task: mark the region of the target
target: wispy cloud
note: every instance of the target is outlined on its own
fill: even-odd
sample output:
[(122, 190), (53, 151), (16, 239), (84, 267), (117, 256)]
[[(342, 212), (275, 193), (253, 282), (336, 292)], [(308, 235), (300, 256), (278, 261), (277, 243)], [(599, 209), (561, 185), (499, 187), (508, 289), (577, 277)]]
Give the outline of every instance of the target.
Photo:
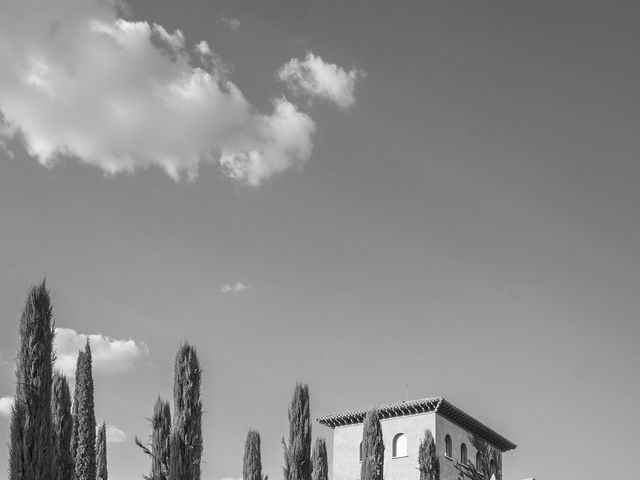
[(220, 291), (224, 294), (229, 293), (239, 293), (247, 291), (252, 289), (252, 286), (239, 282), (238, 282), (234, 284), (226, 284), (222, 286)]
[(356, 68), (346, 70), (338, 65), (326, 62), (321, 57), (308, 52), (305, 59), (301, 60), (293, 58), (280, 68), (277, 75), (295, 94), (303, 94), (313, 98), (324, 98), (332, 101), (344, 110), (356, 103), (354, 93), (356, 81), (367, 76), (363, 70)]
[(121, 0), (27, 0), (4, 2), (0, 22), (0, 112), (0, 132), (23, 140), (29, 153), (44, 165), (52, 166), (64, 158), (71, 157), (100, 168), (110, 175), (158, 166), (175, 180), (196, 178), (201, 164), (213, 165), (230, 178), (255, 187), (275, 174), (303, 166), (310, 156), (315, 125), (311, 118), (284, 98), (276, 98), (268, 111), (262, 113), (246, 99), (237, 85), (227, 78), (227, 71), (206, 42), (189, 45), (180, 29), (170, 33), (163, 26), (143, 21), (130, 21), (117, 16)]
[(78, 351), (84, 347), (88, 338), (91, 345), (93, 368), (96, 373), (111, 374), (124, 372), (134, 369), (139, 361), (149, 356), (149, 349), (145, 344), (131, 339), (125, 340), (119, 340), (100, 334), (83, 334), (68, 328), (56, 328), (55, 344), (56, 354), (56, 368), (60, 370), (69, 376), (74, 376)]
[(239, 19), (233, 17), (227, 18), (229, 17), (224, 17), (223, 16), (222, 21), (227, 24), (233, 33), (237, 33), (238, 29), (239, 29), (241, 24)]
[(126, 433), (114, 425), (107, 424), (106, 429), (106, 433), (107, 443), (122, 443), (126, 441), (128, 437)]
[(12, 396), (5, 396), (0, 398), (0, 417), (7, 417), (7, 418), (11, 416), (12, 407), (14, 402), (14, 397)]

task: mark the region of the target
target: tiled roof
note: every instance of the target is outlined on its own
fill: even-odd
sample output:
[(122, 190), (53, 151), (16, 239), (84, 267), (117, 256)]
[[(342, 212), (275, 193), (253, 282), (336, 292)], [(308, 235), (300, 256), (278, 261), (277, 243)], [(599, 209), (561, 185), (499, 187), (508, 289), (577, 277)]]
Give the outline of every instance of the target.
[[(435, 412), (473, 433), (478, 435), (503, 452), (515, 449), (516, 445), (504, 437), (449, 402), (443, 397), (428, 398), (394, 403), (377, 408), (382, 419), (422, 413)], [(346, 425), (362, 423), (366, 415), (372, 408), (324, 416), (317, 419), (318, 422), (331, 428)]]

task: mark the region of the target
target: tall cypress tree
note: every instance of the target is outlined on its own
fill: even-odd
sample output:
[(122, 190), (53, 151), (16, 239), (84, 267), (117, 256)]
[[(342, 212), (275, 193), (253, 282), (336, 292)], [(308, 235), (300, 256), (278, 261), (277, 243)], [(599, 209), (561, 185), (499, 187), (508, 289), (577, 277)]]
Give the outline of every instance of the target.
[(253, 430), (249, 430), (246, 438), (244, 451), (243, 464), (243, 480), (264, 480), (262, 476), (261, 449), (261, 441), (259, 433)]
[(384, 447), (382, 431), (378, 411), (374, 409), (368, 412), (364, 420), (363, 432), (362, 449), (361, 480), (383, 480)]
[(24, 425), (25, 418), (24, 405), (16, 400), (12, 407), (10, 427), (9, 462), (9, 480), (22, 480), (27, 478), (26, 465), (25, 456), (26, 458), (26, 447), (24, 439), (25, 430)]
[(311, 437), (312, 435), (310, 417), (310, 408), (309, 389), (307, 384), (303, 385), (299, 382), (297, 382), (289, 408), (288, 414), (289, 420), (289, 440), (288, 444), (282, 439), (284, 450), (284, 480), (311, 480)]
[(170, 455), (171, 419), (170, 407), (169, 402), (158, 397), (154, 406), (153, 415), (151, 419), (152, 432), (150, 437), (151, 441), (150, 447), (143, 445), (136, 436), (135, 442), (145, 453), (151, 457), (151, 469), (150, 476), (144, 478), (148, 480), (167, 480), (169, 472)]
[(44, 282), (31, 288), (27, 296), (20, 323), (20, 343), (16, 364), (16, 377), (17, 383), (14, 407), (12, 411), (10, 449), (9, 480), (50, 480), (52, 476), (53, 458), (53, 447), (51, 403), (54, 326), (49, 293)]
[(76, 399), (77, 403), (77, 448), (75, 454), (75, 480), (96, 480), (96, 447), (95, 443), (96, 435), (96, 425), (94, 405), (94, 388), (92, 374), (92, 356), (89, 341), (87, 341), (80, 366), (82, 370), (77, 379), (81, 382), (77, 391), (78, 395)]
[(97, 480), (107, 480), (108, 476), (107, 469), (107, 453), (106, 430), (106, 424), (103, 422), (98, 429), (96, 441), (96, 474)]
[(201, 376), (201, 369), (195, 348), (186, 342), (179, 349), (176, 357), (174, 371), (174, 414), (170, 448), (169, 480), (200, 480), (200, 468), (203, 445), (201, 420), (202, 414), (202, 404), (200, 396)]
[(51, 405), (53, 429), (53, 480), (70, 480), (74, 472), (74, 466), (73, 459), (71, 455), (71, 439), (73, 422), (71, 412), (71, 400), (69, 386), (66, 377), (59, 372), (54, 372), (52, 386), (52, 394)]
[(328, 461), (326, 443), (324, 438), (317, 438), (314, 444), (312, 455), (312, 480), (328, 480)]
[(78, 406), (80, 402), (80, 394), (84, 383), (82, 379), (82, 376), (84, 372), (84, 352), (80, 350), (77, 357), (75, 373), (75, 380), (73, 401), (72, 408), (72, 423), (71, 446), (71, 454), (74, 465), (74, 474), (75, 472), (75, 460), (78, 442), (78, 423), (79, 419), (78, 414)]
[(436, 451), (436, 447), (433, 435), (428, 428), (425, 432), (425, 436), (420, 442), (418, 454), (418, 467), (420, 474), (420, 480), (440, 480), (439, 471), (439, 462)]

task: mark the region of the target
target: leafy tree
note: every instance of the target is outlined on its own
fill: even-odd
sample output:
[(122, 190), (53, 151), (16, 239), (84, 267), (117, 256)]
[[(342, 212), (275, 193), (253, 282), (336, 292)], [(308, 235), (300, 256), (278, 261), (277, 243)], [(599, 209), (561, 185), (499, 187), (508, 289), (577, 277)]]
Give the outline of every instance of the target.
[(201, 371), (196, 349), (185, 341), (178, 352), (175, 360), (174, 377), (174, 413), (173, 426), (171, 434), (169, 474), (169, 480), (200, 480), (201, 471), (200, 466), (203, 446), (201, 421), (202, 413), (202, 404), (200, 396), (201, 376)]
[(363, 432), (362, 449), (361, 480), (383, 480), (384, 447), (382, 431), (378, 411), (375, 409), (368, 412), (364, 420)]
[(314, 444), (312, 455), (312, 480), (328, 480), (328, 461), (326, 443), (324, 438), (317, 438)]
[(96, 474), (97, 480), (107, 480), (108, 476), (107, 469), (107, 453), (106, 430), (106, 424), (103, 422), (98, 429), (96, 443)]
[(145, 453), (151, 457), (151, 472), (149, 476), (143, 476), (147, 480), (167, 480), (169, 474), (171, 427), (171, 415), (169, 402), (165, 401), (158, 397), (154, 406), (153, 415), (151, 419), (152, 432), (150, 437), (151, 445), (143, 445), (136, 436), (135, 442)]
[(22, 480), (27, 478), (26, 465), (25, 456), (26, 458), (26, 448), (24, 436), (25, 432), (24, 424), (25, 418), (25, 409), (23, 404), (16, 399), (12, 407), (10, 428), (9, 463), (9, 480)]
[(494, 473), (497, 480), (502, 480), (502, 469), (500, 453), (479, 436), (472, 433), (469, 437), (470, 442), (477, 451), (477, 457), (478, 461), (476, 465), (469, 463), (465, 464), (457, 463), (456, 468), (458, 471), (460, 480), (466, 478), (473, 480), (489, 480)]
[(253, 430), (249, 430), (245, 443), (243, 462), (243, 480), (267, 480), (268, 476), (262, 476), (261, 449), (261, 441), (259, 433)]
[(75, 382), (72, 409), (72, 422), (71, 445), (71, 454), (74, 464), (74, 474), (75, 472), (75, 460), (78, 442), (78, 407), (80, 399), (80, 394), (83, 384), (82, 375), (84, 372), (83, 361), (84, 363), (84, 353), (81, 349), (78, 353), (75, 372)]
[(16, 378), (17, 382), (15, 402), (12, 412), (10, 447), (9, 480), (50, 480), (53, 472), (53, 446), (51, 400), (54, 327), (50, 297), (44, 281), (30, 289), (20, 320), (20, 343), (16, 364)]
[(437, 456), (434, 438), (430, 430), (426, 429), (424, 439), (420, 442), (418, 455), (418, 459), (420, 475), (420, 480), (439, 480), (440, 476), (439, 460)]
[(73, 421), (71, 411), (71, 400), (68, 382), (64, 375), (57, 371), (53, 373), (51, 406), (53, 430), (53, 480), (70, 480), (74, 472), (74, 465), (73, 458), (71, 454), (71, 440)]
[(96, 480), (96, 425), (94, 403), (94, 387), (92, 375), (92, 356), (89, 341), (87, 341), (82, 359), (80, 363), (81, 372), (77, 373), (77, 377), (80, 382), (79, 388), (76, 390), (77, 396), (75, 400), (77, 404), (77, 444), (75, 455), (75, 480)]
[(288, 444), (282, 439), (284, 451), (284, 480), (311, 480), (311, 434), (309, 389), (307, 384), (303, 385), (299, 382), (297, 382), (288, 412), (289, 424), (289, 440)]

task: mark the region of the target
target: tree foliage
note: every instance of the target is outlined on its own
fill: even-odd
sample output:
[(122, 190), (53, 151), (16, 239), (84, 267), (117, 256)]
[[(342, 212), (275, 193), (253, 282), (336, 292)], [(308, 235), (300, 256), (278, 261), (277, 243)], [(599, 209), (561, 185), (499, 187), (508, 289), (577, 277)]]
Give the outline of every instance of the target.
[(16, 399), (12, 407), (10, 426), (9, 464), (9, 480), (23, 480), (27, 478), (26, 473), (26, 459), (25, 430), (24, 426), (25, 416), (24, 404)]
[(378, 411), (375, 409), (368, 412), (364, 420), (363, 430), (362, 451), (361, 480), (383, 480), (384, 447), (382, 431)]
[(283, 437), (282, 442), (284, 450), (284, 480), (311, 480), (311, 437), (310, 406), (309, 389), (307, 384), (303, 385), (299, 382), (297, 382), (288, 412), (289, 424), (289, 440), (287, 445)]
[(20, 320), (20, 342), (16, 364), (16, 377), (17, 381), (15, 403), (12, 411), (10, 447), (9, 480), (48, 480), (52, 479), (53, 459), (53, 447), (51, 401), (54, 327), (50, 297), (44, 281), (30, 289)]
[(103, 422), (98, 429), (96, 441), (96, 474), (97, 480), (108, 480), (107, 463), (107, 449), (106, 428), (106, 424)]
[(421, 441), (419, 447), (418, 460), (420, 476), (420, 480), (439, 480), (440, 476), (439, 460), (437, 456), (435, 441), (431, 432), (428, 428), (425, 432), (425, 437)]
[(78, 366), (82, 371), (76, 373), (76, 377), (80, 384), (76, 391), (77, 396), (74, 400), (77, 405), (76, 421), (77, 429), (77, 439), (75, 457), (75, 480), (96, 480), (96, 425), (94, 403), (94, 387), (92, 375), (92, 356), (89, 341), (87, 340), (84, 352)]
[(153, 415), (150, 420), (152, 431), (150, 438), (150, 445), (143, 445), (136, 436), (135, 442), (145, 453), (151, 457), (151, 470), (150, 475), (143, 477), (147, 480), (167, 480), (169, 473), (171, 432), (171, 415), (169, 402), (158, 397), (154, 406)]
[(53, 434), (53, 480), (70, 480), (74, 472), (74, 462), (71, 453), (71, 440), (73, 421), (71, 411), (71, 400), (68, 382), (65, 376), (58, 371), (53, 373), (51, 406)]
[(202, 414), (202, 405), (200, 396), (201, 372), (198, 356), (194, 347), (185, 342), (178, 351), (175, 362), (174, 375), (174, 416), (171, 436), (169, 474), (169, 480), (200, 480), (200, 468), (203, 445), (201, 420)]
[[(492, 474), (495, 474), (497, 480), (502, 480), (502, 472), (501, 457), (500, 453), (483, 439), (477, 435), (471, 434), (469, 437), (470, 442), (476, 450), (478, 462), (475, 465), (470, 462), (465, 465), (458, 462), (456, 466), (460, 479), (483, 480), (487, 480), (491, 478)], [(495, 470), (495, 472), (492, 472), (492, 465)]]
[(262, 474), (261, 451), (261, 441), (260, 434), (256, 431), (250, 429), (246, 436), (243, 461), (243, 480), (267, 480), (267, 476), (263, 477)]
[(83, 362), (84, 364), (84, 353), (81, 349), (78, 353), (76, 362), (74, 391), (72, 407), (72, 422), (71, 445), (70, 449), (72, 458), (74, 463), (74, 474), (75, 472), (75, 460), (78, 442), (78, 423), (79, 419), (78, 414), (78, 407), (81, 389), (83, 388), (83, 383), (82, 376), (84, 372)]
[(326, 442), (324, 438), (317, 438), (314, 444), (312, 455), (312, 480), (328, 480), (328, 460)]

